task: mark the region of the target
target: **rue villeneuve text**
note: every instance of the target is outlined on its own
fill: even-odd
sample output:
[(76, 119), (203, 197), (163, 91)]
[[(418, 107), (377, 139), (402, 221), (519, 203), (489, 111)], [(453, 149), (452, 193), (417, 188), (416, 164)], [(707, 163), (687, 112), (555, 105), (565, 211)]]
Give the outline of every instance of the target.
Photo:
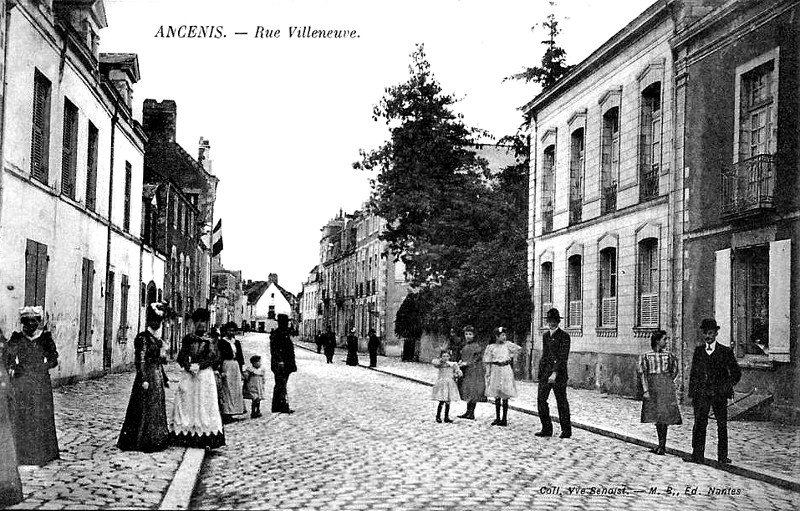
[(235, 31), (229, 31), (219, 25), (160, 25), (157, 30), (154, 37), (159, 38), (204, 39), (219, 39), (226, 38), (230, 34), (234, 37), (247, 37), (259, 39), (276, 39), (280, 38), (299, 39), (352, 39), (359, 38), (360, 34), (354, 29), (334, 29), (309, 26), (290, 26), (286, 28), (271, 28), (263, 26), (256, 26), (245, 30)]

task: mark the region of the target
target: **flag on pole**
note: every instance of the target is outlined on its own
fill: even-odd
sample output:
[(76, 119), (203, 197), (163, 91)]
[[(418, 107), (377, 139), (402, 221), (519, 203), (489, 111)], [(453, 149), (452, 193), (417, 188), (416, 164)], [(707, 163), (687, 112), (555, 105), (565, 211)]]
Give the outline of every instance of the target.
[(223, 241), (221, 231), (221, 218), (217, 223), (212, 232), (212, 257), (218, 255), (223, 249)]

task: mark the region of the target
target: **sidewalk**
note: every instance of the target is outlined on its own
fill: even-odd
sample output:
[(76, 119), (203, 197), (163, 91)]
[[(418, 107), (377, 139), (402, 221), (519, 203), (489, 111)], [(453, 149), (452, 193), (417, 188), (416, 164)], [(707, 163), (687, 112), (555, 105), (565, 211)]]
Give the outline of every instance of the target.
[[(800, 491), (800, 426), (782, 425), (773, 422), (735, 421), (728, 423), (729, 443), (729, 455), (733, 463), (720, 469)], [(657, 443), (654, 425), (640, 423), (641, 402), (630, 398), (587, 390), (569, 388), (568, 394), (574, 430), (573, 441), (580, 441), (581, 429), (640, 445), (643, 456), (652, 456), (647, 450)], [(393, 357), (379, 357), (376, 370), (431, 385), (435, 378), (435, 370), (428, 364), (401, 361)], [(669, 427), (667, 447), (669, 455), (688, 456), (691, 452), (691, 441), (693, 418), (691, 406), (682, 405), (683, 424)], [(518, 381), (519, 396), (511, 401), (511, 408), (528, 414), (537, 415), (536, 408), (537, 383)], [(711, 420), (708, 427), (706, 453), (709, 464), (717, 464), (709, 458), (716, 458), (716, 422)], [(534, 432), (538, 430), (539, 422), (536, 418), (515, 419), (512, 414), (510, 421), (523, 420), (531, 422), (531, 441), (535, 441)], [(368, 366), (368, 354), (359, 352), (360, 365)], [(334, 362), (341, 363), (346, 352), (338, 349)], [(314, 343), (297, 342), (299, 346), (316, 351)], [(454, 404), (454, 416), (463, 412), (463, 404)], [(554, 399), (551, 395), (551, 411), (557, 415)], [(477, 406), (491, 407), (491, 403)]]
[[(116, 444), (127, 406), (134, 375), (132, 371), (66, 385), (54, 389), (55, 418), (61, 458), (42, 466), (23, 466), (19, 468), (25, 500), (9, 509), (115, 509), (157, 509), (184, 458), (185, 449), (172, 447), (157, 453), (123, 452), (116, 448)], [(176, 382), (167, 390), (167, 410), (171, 410)], [(176, 364), (167, 366), (169, 379), (177, 380), (179, 372)]]

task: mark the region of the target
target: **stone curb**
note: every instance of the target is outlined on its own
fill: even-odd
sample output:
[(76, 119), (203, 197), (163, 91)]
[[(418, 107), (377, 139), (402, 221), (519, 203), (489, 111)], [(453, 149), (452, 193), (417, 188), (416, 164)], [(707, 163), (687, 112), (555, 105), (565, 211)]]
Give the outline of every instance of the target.
[[(766, 470), (742, 465), (726, 464), (721, 464), (709, 458), (705, 458), (704, 464), (720, 470), (771, 484), (800, 493), (800, 480), (792, 478)], [(625, 433), (572, 421), (573, 429), (581, 429), (596, 434), (612, 438), (639, 446), (650, 448), (656, 448), (657, 444)], [(432, 387), (432, 383), (409, 376), (378, 368), (373, 368), (359, 364), (360, 367), (427, 386)], [(529, 408), (510, 404), (509, 409), (538, 417), (538, 412)], [(665, 450), (669, 454), (684, 458), (692, 456), (690, 452), (669, 447)], [(300, 348), (316, 353), (316, 351), (303, 345), (297, 344)], [(558, 418), (554, 416), (552, 420), (559, 423)]]
[(189, 505), (202, 467), (205, 456), (205, 449), (193, 448), (187, 448), (182, 461), (175, 474), (159, 507), (159, 510), (184, 510), (189, 509)]

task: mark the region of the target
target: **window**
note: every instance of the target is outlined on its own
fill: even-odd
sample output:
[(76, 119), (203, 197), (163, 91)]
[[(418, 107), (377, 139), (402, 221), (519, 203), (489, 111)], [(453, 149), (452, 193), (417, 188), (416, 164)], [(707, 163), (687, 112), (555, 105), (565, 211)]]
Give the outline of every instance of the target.
[(774, 121), (772, 108), (773, 102), (772, 81), (773, 83), (774, 61), (770, 60), (741, 76), (739, 124), (739, 161), (762, 155), (771, 153), (772, 125)]
[(567, 278), (567, 327), (581, 327), (583, 311), (582, 304), (582, 257), (579, 255), (573, 255), (568, 259)]
[(177, 195), (173, 195), (173, 212), (172, 225), (173, 229), (177, 229), (178, 228), (178, 224), (179, 208), (178, 199)]
[(648, 328), (657, 328), (659, 324), (659, 274), (658, 251), (658, 241), (654, 238), (649, 238), (639, 242), (638, 287), (638, 326)]
[(553, 229), (553, 218), (555, 194), (555, 181), (554, 177), (555, 157), (555, 145), (551, 145), (544, 149), (542, 168), (542, 227), (542, 233), (550, 233)]
[(600, 252), (600, 272), (599, 287), (600, 311), (599, 326), (603, 327), (612, 328), (616, 326), (617, 314), (617, 301), (616, 297), (617, 287), (617, 272), (616, 249), (612, 248), (606, 248)]
[(541, 324), (543, 327), (547, 327), (546, 314), (549, 309), (553, 307), (553, 267), (552, 262), (546, 262), (541, 265), (540, 282), (541, 287), (540, 292), (540, 305), (542, 321)]
[(123, 274), (121, 277), (121, 300), (120, 319), (118, 339), (121, 343), (127, 342), (128, 320), (128, 302), (130, 285), (129, 284), (128, 276)]
[(580, 222), (582, 217), (583, 189), (583, 174), (585, 153), (584, 134), (583, 128), (579, 128), (573, 132), (571, 137), (570, 168), (569, 220), (570, 225)]
[(99, 133), (97, 128), (89, 121), (88, 130), (87, 162), (86, 201), (86, 208), (92, 211), (96, 211), (96, 195), (97, 179), (98, 157), (98, 145)]
[(78, 348), (79, 352), (88, 349), (92, 343), (92, 309), (95, 271), (92, 260), (83, 257), (82, 262), (81, 296), (79, 322)]
[(77, 161), (78, 119), (78, 108), (65, 97), (64, 105), (62, 152), (61, 187), (61, 193), (73, 199), (75, 198), (76, 165)]
[(26, 244), (25, 259), (25, 300), (24, 305), (40, 306), (44, 307), (45, 303), (47, 267), (49, 259), (47, 255), (47, 245), (28, 239)]
[(619, 169), (620, 139), (619, 124), (619, 107), (613, 107), (606, 112), (603, 116), (603, 121), (601, 147), (601, 214), (605, 214), (616, 210), (617, 180)]
[(269, 305), (268, 312), (268, 319), (270, 319), (274, 320), (276, 316), (275, 315), (275, 306), (273, 305)]
[(640, 159), (640, 200), (648, 200), (658, 196), (658, 179), (661, 167), (661, 142), (662, 138), (661, 115), (661, 82), (655, 82), (642, 90), (641, 100), (640, 147), (639, 151)]
[(733, 259), (734, 281), (734, 303), (735, 307), (734, 322), (734, 335), (735, 353), (740, 357), (746, 355), (769, 355), (769, 312), (770, 307), (769, 294), (769, 245), (765, 244), (736, 250)]
[(48, 183), (49, 161), (49, 131), (51, 82), (36, 69), (34, 77), (33, 104), (31, 146), (31, 177), (45, 184)]
[(124, 208), (123, 215), (124, 213), (123, 222), (123, 230), (127, 232), (130, 231), (131, 213), (131, 198), (132, 176), (132, 167), (129, 161), (125, 161), (125, 173)]

